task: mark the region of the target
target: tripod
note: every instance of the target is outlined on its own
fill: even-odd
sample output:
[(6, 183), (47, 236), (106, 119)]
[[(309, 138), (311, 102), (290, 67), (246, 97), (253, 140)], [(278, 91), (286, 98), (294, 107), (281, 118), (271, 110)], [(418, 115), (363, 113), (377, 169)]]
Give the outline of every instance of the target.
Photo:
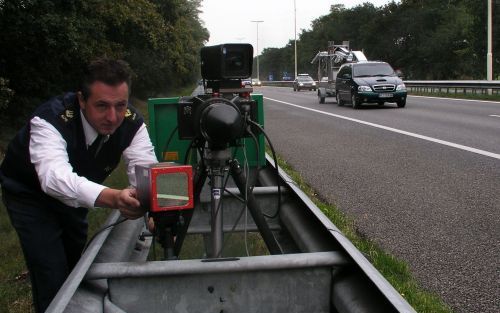
[[(268, 249), (271, 254), (282, 254), (282, 250), (271, 231), (254, 196), (251, 188), (247, 183), (247, 178), (238, 161), (232, 158), (230, 149), (215, 149), (205, 148), (203, 158), (198, 162), (195, 173), (194, 184), (195, 208), (200, 202), (200, 193), (208, 176), (211, 182), (210, 190), (211, 198), (211, 244), (209, 258), (219, 258), (222, 256), (223, 242), (223, 213), (221, 199), (223, 193), (225, 172), (229, 172), (241, 194), (246, 195), (246, 204), (265, 243)], [(175, 255), (179, 255), (184, 240), (193, 214), (193, 209), (183, 215), (184, 223), (179, 227), (173, 250)]]

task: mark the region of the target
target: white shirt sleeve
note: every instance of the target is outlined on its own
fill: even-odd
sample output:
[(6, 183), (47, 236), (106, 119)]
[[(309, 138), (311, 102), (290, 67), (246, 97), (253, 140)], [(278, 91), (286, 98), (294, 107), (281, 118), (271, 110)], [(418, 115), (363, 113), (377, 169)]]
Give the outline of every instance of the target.
[(129, 181), (129, 184), (135, 188), (136, 186), (135, 165), (140, 164), (149, 164), (158, 162), (156, 156), (154, 152), (154, 148), (152, 144), (146, 127), (144, 123), (143, 123), (135, 135), (130, 145), (124, 150), (123, 155), (123, 159), (125, 164), (127, 168), (127, 173)]
[(42, 190), (47, 194), (59, 200), (65, 204), (72, 207), (80, 207), (93, 208), (97, 198), (105, 186), (90, 181), (84, 177), (79, 176), (73, 172), (73, 168), (69, 162), (69, 157), (67, 151), (67, 143), (53, 125), (38, 117), (34, 117), (30, 122), (31, 127), (29, 149), (31, 162), (33, 163), (39, 179)]

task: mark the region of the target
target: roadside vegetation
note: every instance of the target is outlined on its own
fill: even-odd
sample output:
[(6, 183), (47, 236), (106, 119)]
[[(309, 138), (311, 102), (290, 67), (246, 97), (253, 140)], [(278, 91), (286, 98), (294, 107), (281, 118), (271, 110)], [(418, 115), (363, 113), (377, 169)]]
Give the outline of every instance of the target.
[[(129, 63), (135, 75), (131, 96), (140, 99), (172, 95), (187, 86), (192, 87), (199, 76), (199, 63), (198, 52), (208, 39), (208, 32), (199, 19), (200, 0), (142, 0), (116, 1), (109, 0), (95, 1), (77, 0), (73, 1), (39, 0), (32, 1), (2, 0), (0, 4), (0, 163), (4, 157), (8, 143), (20, 127), (24, 124), (35, 107), (49, 98), (77, 88), (85, 65), (92, 59), (103, 56), (123, 59)], [(29, 279), (17, 235), (12, 227), (3, 203), (0, 202), (0, 233), (2, 240), (0, 271), (0, 312), (23, 313), (32, 312)], [(91, 210), (89, 217), (89, 236), (99, 229), (109, 213), (109, 210)], [(118, 169), (105, 184), (124, 187), (127, 180), (123, 170)], [(145, 112), (144, 102), (136, 101), (136, 105)]]
[(198, 52), (208, 39), (208, 32), (199, 19), (200, 0), (142, 0), (116, 1), (109, 0), (95, 1), (76, 0), (72, 1), (42, 0), (29, 1), (5, 0), (0, 2), (0, 124), (19, 125), (35, 106), (49, 98), (75, 88), (78, 84), (85, 66), (92, 59), (103, 56), (123, 59), (129, 63), (135, 75), (132, 96), (142, 99), (164, 95), (177, 89), (195, 82), (199, 75), (199, 61)]
[(376, 243), (360, 234), (356, 229), (355, 222), (343, 213), (333, 205), (325, 202), (320, 197), (304, 180), (299, 173), (294, 170), (285, 160), (278, 156), (278, 161), (279, 165), (294, 181), (299, 188), (306, 193), (315, 204), (367, 258), (374, 266), (408, 302), (418, 313), (452, 313), (451, 308), (444, 303), (438, 296), (427, 291), (420, 287), (412, 275), (408, 265), (390, 254), (382, 250)]
[[(297, 63), (298, 73), (309, 73), (316, 80), (317, 64), (310, 63), (318, 51), (327, 51), (329, 40), (341, 45), (345, 41), (349, 41), (351, 50), (362, 50), (369, 60), (377, 60), (389, 62), (395, 70), (400, 70), (407, 80), (427, 80), (486, 79), (487, 26), (487, 1), (462, 0), (437, 1), (433, 0), (403, 0), (391, 2), (378, 8), (368, 1), (352, 8), (347, 8), (342, 4), (332, 4), (330, 11), (312, 21), (310, 29), (301, 31), (297, 38)], [(285, 47), (265, 48), (259, 57), (261, 81), (267, 81), (270, 74), (277, 81), (282, 80), (285, 73), (294, 73), (294, 42), (292, 38)], [(500, 58), (498, 53), (493, 56), (494, 77), (500, 77)], [(500, 29), (500, 15), (494, 11), (493, 24), (494, 31)], [(493, 36), (493, 51), (500, 51), (500, 36)], [(256, 64), (254, 61), (254, 73)]]

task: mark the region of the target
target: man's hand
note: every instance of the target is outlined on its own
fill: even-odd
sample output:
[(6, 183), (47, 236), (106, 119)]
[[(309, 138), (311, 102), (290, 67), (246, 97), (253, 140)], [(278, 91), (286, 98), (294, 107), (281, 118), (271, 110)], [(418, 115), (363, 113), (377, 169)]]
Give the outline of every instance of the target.
[(136, 197), (137, 195), (135, 189), (128, 189), (118, 190), (109, 188), (105, 188), (100, 194), (96, 200), (95, 206), (106, 207), (110, 207), (119, 210), (123, 216), (129, 219), (136, 219), (143, 216), (145, 212), (140, 206), (140, 204)]
[(145, 212), (140, 208), (140, 203), (136, 198), (137, 194), (135, 189), (124, 189), (119, 192), (117, 198), (117, 202), (116, 207), (121, 213), (125, 217), (129, 219), (136, 219), (143, 216)]

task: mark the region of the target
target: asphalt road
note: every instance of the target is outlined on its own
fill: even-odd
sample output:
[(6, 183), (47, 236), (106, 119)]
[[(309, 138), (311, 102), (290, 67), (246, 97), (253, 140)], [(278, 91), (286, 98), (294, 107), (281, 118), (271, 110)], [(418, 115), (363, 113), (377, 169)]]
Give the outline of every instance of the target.
[(414, 275), (423, 287), (437, 294), (457, 312), (500, 312), (500, 103), (418, 97), (408, 97), (406, 109), (398, 109), (393, 103), (383, 106), (369, 105), (359, 110), (337, 106), (333, 98), (327, 98), (327, 104), (318, 104), (315, 91), (293, 92), (291, 88), (262, 87), (253, 90), (264, 95), (265, 127), (278, 153), (286, 159), (322, 197), (353, 218), (360, 233), (374, 240), (387, 251), (408, 262)]

